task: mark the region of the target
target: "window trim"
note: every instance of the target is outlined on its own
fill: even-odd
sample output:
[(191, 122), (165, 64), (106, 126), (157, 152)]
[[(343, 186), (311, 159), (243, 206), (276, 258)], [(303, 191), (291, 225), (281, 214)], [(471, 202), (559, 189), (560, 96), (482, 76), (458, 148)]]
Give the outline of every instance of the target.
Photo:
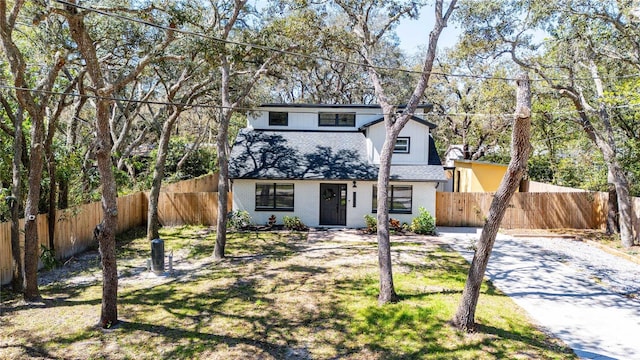
[[(288, 112), (272, 111), (274, 112), (270, 111), (268, 113), (268, 122), (269, 126), (288, 126)], [(276, 124), (272, 123), (272, 113), (273, 115), (277, 114), (280, 115), (284, 114), (285, 116), (284, 120), (284, 124)]]
[[(389, 209), (389, 213), (400, 214), (412, 214), (413, 204), (413, 185), (389, 185), (388, 191)], [(409, 210), (398, 210), (392, 208), (393, 200), (395, 198), (394, 193), (396, 187), (409, 188), (410, 194), (410, 205)], [(377, 184), (372, 186), (373, 191), (372, 196), (372, 213), (377, 213)], [(402, 197), (400, 198), (406, 199), (406, 197)]]
[[(274, 211), (293, 212), (295, 207), (295, 183), (273, 183), (255, 183), (255, 188), (254, 192), (255, 200), (254, 205), (255, 211)], [(291, 207), (278, 207), (278, 192), (277, 190), (279, 186), (290, 186), (292, 191), (290, 196), (291, 198)], [(273, 193), (273, 195), (269, 195), (270, 206), (258, 206), (258, 187), (268, 185)]]
[[(319, 112), (318, 115), (318, 126), (321, 127), (355, 127), (356, 121), (356, 113), (354, 112)], [(353, 116), (353, 124), (340, 124), (338, 119), (342, 115), (349, 115)], [(326, 115), (328, 114), (332, 114), (334, 118), (334, 120), (333, 124), (321, 124), (321, 117), (322, 115)]]
[[(408, 154), (410, 153), (410, 137), (398, 137), (396, 140), (396, 145), (395, 143), (393, 153)], [(406, 140), (406, 150), (401, 150), (397, 149), (398, 145), (398, 141), (402, 141), (400, 140)]]

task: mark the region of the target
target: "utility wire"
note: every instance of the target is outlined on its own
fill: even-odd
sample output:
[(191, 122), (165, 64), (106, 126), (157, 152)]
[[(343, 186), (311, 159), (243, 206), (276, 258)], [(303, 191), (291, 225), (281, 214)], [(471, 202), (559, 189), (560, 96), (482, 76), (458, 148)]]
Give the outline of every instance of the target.
[[(255, 107), (226, 107), (221, 105), (217, 105), (196, 103), (192, 104), (175, 102), (171, 102), (147, 100), (130, 99), (114, 97), (109, 97), (87, 94), (81, 94), (69, 92), (48, 91), (37, 89), (24, 88), (0, 84), (0, 89), (19, 91), (27, 91), (35, 93), (44, 93), (50, 95), (79, 97), (92, 98), (90, 99), (115, 101), (127, 103), (146, 104), (164, 106), (176, 106), (188, 108), (228, 109), (247, 112), (258, 111), (264, 111), (265, 108)], [(444, 113), (428, 112), (423, 115), (426, 119), (430, 117), (436, 118), (469, 116), (470, 117), (505, 117), (512, 118), (515, 113), (458, 113), (460, 112)], [(532, 112), (532, 114), (545, 114), (571, 116), (580, 112), (577, 110), (566, 110), (555, 112)], [(640, 107), (640, 104), (633, 104), (609, 107), (611, 109)], [(317, 114), (317, 111), (296, 111), (296, 113), (307, 114)], [(369, 113), (373, 115), (385, 116), (382, 111), (377, 113)], [(284, 103), (282, 107), (288, 107)], [(367, 103), (362, 105), (369, 106)]]
[[(226, 44), (237, 45), (260, 50), (275, 52), (285, 55), (304, 58), (312, 60), (322, 60), (338, 64), (350, 65), (374, 69), (384, 71), (392, 71), (413, 74), (422, 74), (422, 71), (406, 69), (404, 68), (371, 65), (355, 61), (336, 59), (320, 55), (312, 55), (271, 47), (264, 45), (243, 42), (226, 39), (191, 31), (158, 24), (137, 18), (130, 17), (94, 8), (68, 2), (64, 0), (54, 0), (61, 4), (96, 13), (104, 16), (111, 17), (126, 21), (133, 22), (156, 28), (202, 38)], [(464, 74), (448, 73), (436, 71), (431, 71), (432, 75), (488, 80), (516, 81), (516, 78), (502, 77), (486, 75)], [(613, 77), (599, 77), (602, 79), (620, 79), (640, 77), (640, 73)], [(543, 79), (531, 79), (532, 82), (546, 82), (547, 80)], [(555, 81), (564, 81), (570, 79), (556, 78), (548, 80)], [(591, 78), (577, 78), (573, 80), (594, 80)]]
[[(123, 102), (167, 106), (177, 106), (193, 108), (230, 109), (242, 111), (263, 111), (258, 107), (226, 107), (221, 105), (217, 105), (196, 103), (191, 104), (187, 103), (146, 100), (131, 99), (114, 97), (109, 97), (87, 94), (82, 94), (67, 92), (50, 91), (37, 89), (24, 88), (6, 85), (0, 85), (0, 89), (19, 91), (27, 91), (35, 93), (44, 93), (50, 95), (81, 97), (90, 98), (98, 100), (105, 100)], [(513, 117), (515, 113), (483, 113), (451, 112), (444, 113), (430, 112), (426, 112), (424, 117), (444, 117), (451, 116), (458, 117), (462, 116), (477, 117)], [(548, 112), (531, 112), (534, 114), (568, 115), (569, 116), (580, 112), (577, 110), (564, 110), (566, 111)], [(611, 109), (624, 109), (640, 107), (640, 103), (636, 104), (632, 104), (608, 107)], [(298, 113), (304, 113), (315, 114), (316, 112), (295, 111)], [(386, 115), (381, 112), (379, 113), (373, 113), (370, 115)], [(284, 103), (282, 107), (288, 107)], [(371, 104), (362, 104), (368, 106)]]

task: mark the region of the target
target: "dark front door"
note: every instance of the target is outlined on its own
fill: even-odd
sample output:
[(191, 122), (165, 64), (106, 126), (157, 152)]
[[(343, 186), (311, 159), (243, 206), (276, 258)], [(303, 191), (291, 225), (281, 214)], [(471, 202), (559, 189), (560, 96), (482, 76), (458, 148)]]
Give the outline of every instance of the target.
[(347, 184), (320, 184), (320, 225), (346, 225), (346, 206)]

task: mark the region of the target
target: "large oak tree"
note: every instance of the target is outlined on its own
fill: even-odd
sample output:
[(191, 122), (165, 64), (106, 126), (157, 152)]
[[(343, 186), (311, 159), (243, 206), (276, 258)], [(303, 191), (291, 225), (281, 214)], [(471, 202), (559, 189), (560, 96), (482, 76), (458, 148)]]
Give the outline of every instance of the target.
[[(52, 91), (59, 73), (65, 64), (66, 54), (64, 50), (47, 57), (37, 65), (31, 62), (41, 60), (32, 54), (26, 55), (25, 50), (18, 45), (23, 39), (24, 33), (47, 32), (39, 28), (33, 29), (18, 29), (23, 13), (40, 18), (45, 10), (36, 4), (28, 4), (24, 1), (9, 2), (0, 0), (0, 38), (4, 52), (4, 59), (9, 66), (15, 98), (19, 105), (12, 116), (14, 120), (14, 130), (19, 146), (22, 125), (19, 120), (23, 120), (23, 110), (27, 112), (30, 123), (30, 138), (28, 172), (28, 190), (26, 198), (24, 235), (25, 239), (24, 254), (24, 298), (28, 301), (40, 299), (37, 278), (37, 270), (39, 258), (39, 245), (37, 224), (44, 159), (47, 113), (51, 102), (64, 101), (52, 97)], [(14, 193), (18, 195), (17, 184), (14, 179)], [(52, 132), (55, 128), (51, 126), (47, 129)], [(45, 41), (41, 45), (48, 50)], [(20, 196), (15, 196), (15, 201), (19, 200)], [(5, 105), (5, 110), (10, 109)]]
[(532, 150), (530, 142), (531, 114), (531, 93), (528, 74), (523, 74), (518, 77), (517, 84), (517, 101), (511, 141), (511, 160), (508, 166), (507, 171), (498, 188), (493, 199), (474, 254), (463, 292), (461, 301), (453, 320), (454, 325), (463, 330), (470, 331), (475, 331), (475, 313), (480, 293), (481, 286), (500, 225), (512, 197), (516, 191), (524, 174), (526, 173), (527, 163)]
[[(460, 23), (464, 30), (463, 45), (471, 56), (482, 55), (498, 56), (504, 54), (521, 67), (528, 69), (546, 83), (547, 87), (565, 100), (565, 104), (573, 108), (572, 120), (581, 127), (586, 135), (601, 153), (606, 163), (617, 199), (622, 246), (628, 247), (632, 245), (638, 233), (634, 228), (634, 216), (631, 202), (628, 175), (621, 162), (621, 148), (625, 140), (620, 129), (620, 124), (616, 122), (620, 109), (607, 104), (607, 93), (632, 71), (637, 72), (640, 67), (640, 47), (638, 43), (639, 28), (633, 24), (631, 2), (604, 2), (592, 0), (517, 1), (492, 1), (463, 1)], [(536, 32), (545, 31), (543, 41)]]
[(400, 132), (413, 115), (417, 107), (422, 101), (423, 95), (429, 84), (440, 36), (456, 6), (456, 0), (450, 1), (446, 6), (443, 0), (434, 1), (435, 22), (429, 36), (427, 48), (419, 77), (403, 109), (398, 108), (400, 99), (394, 97), (388, 90), (378, 64), (375, 60), (375, 54), (388, 31), (404, 16), (416, 16), (418, 3), (413, 1), (390, 1), (383, 4), (377, 1), (365, 1), (335, 0), (351, 20), (352, 28), (359, 40), (358, 52), (365, 65), (374, 89), (376, 100), (382, 109), (385, 129), (385, 140), (381, 151), (377, 187), (377, 222), (378, 256), (380, 276), (380, 290), (378, 300), (380, 304), (397, 301), (397, 295), (394, 288), (390, 247), (388, 189), (390, 181), (391, 160), (395, 143)]
[[(75, 6), (75, 1), (71, 1), (59, 12), (67, 19), (72, 37), (77, 46), (78, 51), (84, 60), (87, 72), (95, 98), (95, 117), (96, 139), (95, 150), (102, 189), (102, 199), (103, 221), (96, 230), (100, 250), (103, 276), (101, 317), (98, 325), (106, 329), (118, 323), (117, 300), (118, 280), (115, 245), (115, 233), (117, 229), (117, 221), (118, 213), (116, 184), (113, 171), (111, 130), (109, 121), (111, 112), (112, 98), (122, 88), (136, 79), (139, 75), (155, 58), (161, 55), (163, 51), (174, 39), (172, 31), (168, 31), (162, 40), (148, 50), (136, 61), (121, 69), (105, 68), (99, 56), (99, 47), (89, 29), (87, 17), (88, 13)], [(111, 76), (113, 71), (119, 71), (119, 76)]]

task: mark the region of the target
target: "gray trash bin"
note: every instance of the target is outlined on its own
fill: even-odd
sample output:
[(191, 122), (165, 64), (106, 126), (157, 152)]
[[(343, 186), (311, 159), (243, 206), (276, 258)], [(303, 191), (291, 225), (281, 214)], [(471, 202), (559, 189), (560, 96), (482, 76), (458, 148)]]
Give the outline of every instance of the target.
[(164, 271), (164, 241), (161, 239), (155, 239), (151, 241), (151, 268), (154, 273), (158, 274), (162, 274)]

